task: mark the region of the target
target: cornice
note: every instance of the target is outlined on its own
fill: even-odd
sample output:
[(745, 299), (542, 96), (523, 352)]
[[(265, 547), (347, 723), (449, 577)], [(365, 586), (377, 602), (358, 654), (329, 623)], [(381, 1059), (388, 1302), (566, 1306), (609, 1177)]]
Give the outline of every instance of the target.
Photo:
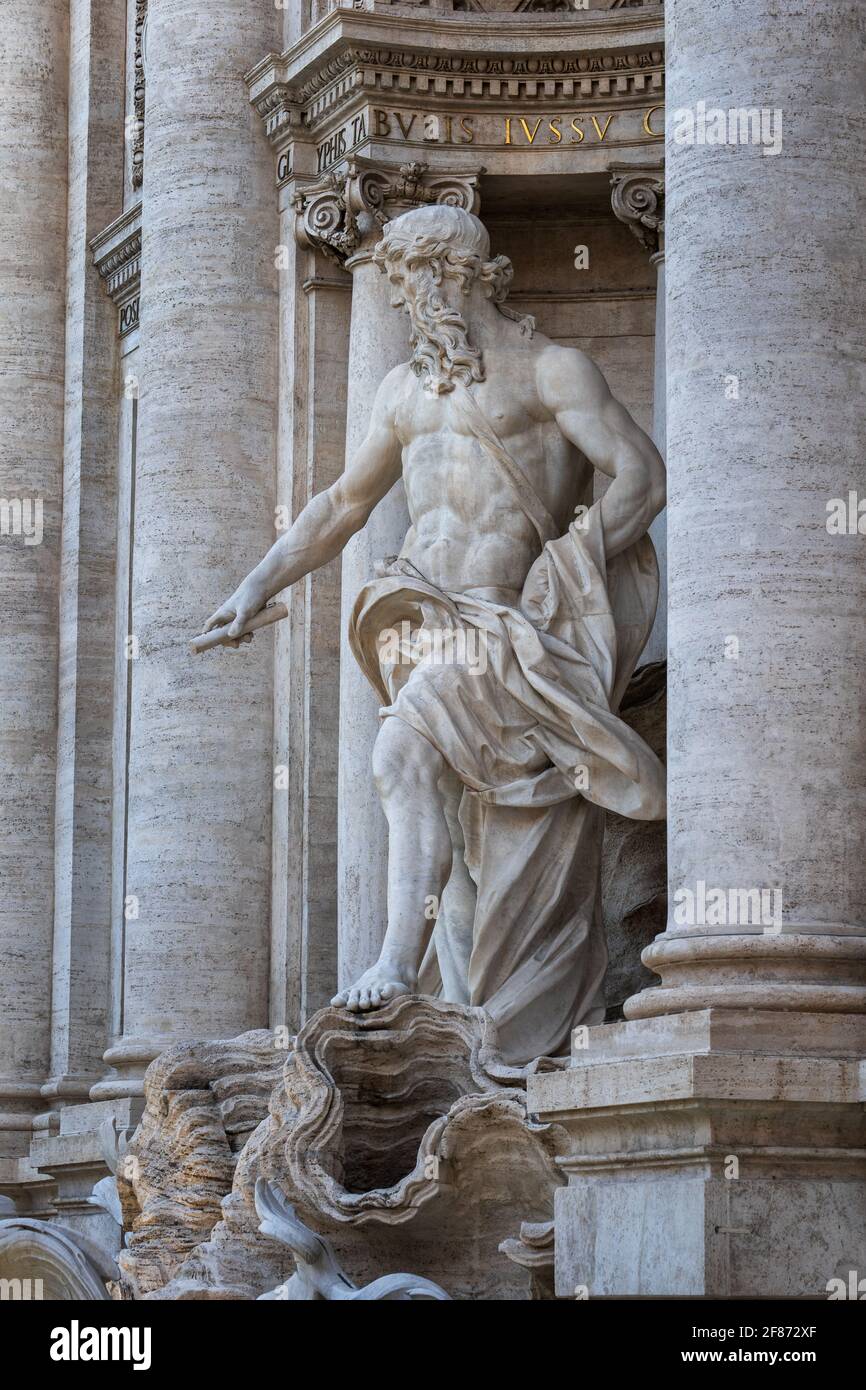
[(267, 136), (275, 145), (291, 134), (314, 133), (359, 95), (432, 105), (458, 99), (467, 104), (491, 99), (524, 104), (579, 99), (581, 103), (658, 96), (663, 88), (663, 10), (653, 6), (648, 9), (587, 12), (579, 16), (504, 14), (475, 21), (464, 16), (419, 17), (346, 10), (333, 10), (284, 55), (268, 54), (245, 75), (252, 102), (264, 122)]
[(90, 245), (94, 264), (111, 299), (118, 309), (118, 332), (122, 337), (137, 326), (138, 320), (141, 267), (141, 203), (137, 203), (91, 240)]
[[(491, 46), (491, 38), (499, 39), (502, 55), (532, 56), (541, 46), (559, 50), (591, 49), (595, 47), (664, 45), (664, 10), (662, 4), (605, 11), (583, 11), (568, 15), (533, 12), (487, 14), (476, 18), (465, 12), (457, 14), (400, 14), (334, 9), (307, 30), (297, 43), (281, 55), (271, 51), (244, 74), (250, 87), (273, 62), (284, 62), (288, 81), (298, 81), (337, 45), (357, 42), (397, 47), (416, 47), (420, 53), (449, 49), (458, 56), (476, 43), (479, 49)], [(400, 31), (400, 44), (394, 44), (394, 30)]]

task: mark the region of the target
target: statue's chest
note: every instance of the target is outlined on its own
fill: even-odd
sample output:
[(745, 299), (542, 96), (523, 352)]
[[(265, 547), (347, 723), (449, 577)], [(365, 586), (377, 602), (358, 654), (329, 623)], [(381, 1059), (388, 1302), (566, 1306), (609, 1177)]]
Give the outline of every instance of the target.
[[(477, 426), (473, 425), (472, 414), (467, 412), (461, 390), (437, 395), (427, 391), (417, 382), (401, 403), (396, 413), (396, 424), (404, 446), (424, 436), (454, 436), (472, 438), (477, 437)], [(483, 414), (484, 421), (498, 434), (510, 434), (532, 423), (527, 412), (520, 402), (497, 391), (491, 391), (487, 383), (472, 387), (472, 396)]]
[(448, 432), (460, 432), (455, 427), (454, 413), (449, 395), (436, 396), (426, 391), (417, 383), (405, 396), (396, 413), (397, 428), (404, 446), (410, 444), (426, 436), (436, 436)]

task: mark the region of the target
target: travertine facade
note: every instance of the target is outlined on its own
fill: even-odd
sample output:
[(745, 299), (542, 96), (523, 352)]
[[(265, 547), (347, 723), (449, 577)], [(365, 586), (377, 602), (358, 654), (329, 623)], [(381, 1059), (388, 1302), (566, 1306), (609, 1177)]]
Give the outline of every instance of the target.
[[(860, 0), (591, 1), (585, 8), (542, 0), (286, 0), (7, 0), (0, 37), (0, 572), (6, 601), (0, 643), (0, 1192), (14, 1201), (29, 1251), (54, 1273), (77, 1248), (81, 1290), (120, 1280), (133, 1295), (260, 1297), (292, 1274), (291, 1245), (316, 1218), (360, 1291), (388, 1273), (429, 1278), (455, 1297), (809, 1295), (866, 1263), (858, 1060), (864, 1011), (862, 534), (831, 534), (826, 505), (863, 488), (863, 12)], [(348, 624), (359, 590), (401, 546), (409, 520), (401, 482), (336, 558), (283, 593), (290, 615), (237, 652), (190, 657), (187, 641), (309, 501), (336, 482), (365, 436), (375, 393), (389, 370), (409, 358), (409, 328), (373, 255), (387, 220), (443, 202), (476, 213), (515, 272), (508, 303), (556, 344), (583, 350), (667, 459), (670, 505), (651, 525), (662, 578), (660, 610), (619, 714), (668, 765), (667, 894), (663, 827), (610, 816), (602, 857), (608, 1021), (575, 1036), (571, 1064), (516, 1078), (496, 1061), (483, 1017), (459, 1005), (391, 1003), (379, 1035), (325, 1007), (377, 958), (386, 924), (388, 833), (369, 765), (380, 702), (349, 651)], [(400, 1212), (359, 1226), (288, 1153), (301, 1142), (296, 1100), (349, 1107), (333, 1161), (357, 1164), (378, 1133), (354, 1104), (355, 1073), (315, 1068), (351, 1034), (387, 1118), (399, 1040), (408, 1074), (434, 1072), (446, 1150), (477, 1157), (462, 1198), (429, 1172), (418, 1218), (408, 1174), (438, 1153), (414, 1123), (399, 1138), (407, 1171), (358, 1181), (364, 1210)], [(684, 138), (675, 111), (766, 111), (751, 143)], [(132, 1242), (119, 1270), (72, 1237), (117, 1251), (118, 1221), (88, 1196), (114, 1166)], [(185, 1227), (185, 1173), (202, 1116), (208, 1198)], [(461, 1236), (464, 1202), (488, 1203), (485, 1263), (501, 1250), (500, 1280)], [(151, 1244), (134, 1223), (153, 1198), (167, 1197), (177, 1228)], [(713, 890), (772, 902), (767, 917), (705, 910)], [(524, 1187), (484, 1156), (517, 1137), (529, 1159)], [(474, 1060), (440, 1065), (440, 1029)], [(435, 1250), (436, 1211), (447, 1213), (449, 1250)], [(294, 1289), (316, 1285), (319, 1249)]]

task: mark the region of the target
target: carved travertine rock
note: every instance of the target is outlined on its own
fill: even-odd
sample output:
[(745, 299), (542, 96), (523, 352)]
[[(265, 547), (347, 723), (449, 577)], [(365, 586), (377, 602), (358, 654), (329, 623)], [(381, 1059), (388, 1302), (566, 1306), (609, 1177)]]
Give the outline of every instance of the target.
[(284, 1059), (270, 1032), (258, 1031), (228, 1042), (181, 1045), (166, 1052), (149, 1067), (145, 1083), (146, 1109), (141, 1122), (118, 1167), (118, 1182), (128, 1246), (119, 1256), (125, 1290), (133, 1297), (143, 1297), (163, 1286), (190, 1251), (206, 1237), (220, 1216), (220, 1199), (229, 1191), (239, 1151), (264, 1114)]
[[(299, 1034), (271, 1098), (268, 1116), (248, 1138), (234, 1168), (212, 1097), (173, 1087), (202, 1074), (193, 1049), (148, 1073), (148, 1116), (129, 1152), (139, 1161), (130, 1183), (141, 1210), (120, 1260), (126, 1287), (141, 1296), (163, 1299), (257, 1298), (286, 1283), (296, 1269), (290, 1249), (263, 1222), (256, 1203), (257, 1184), (268, 1183), (278, 1205), (292, 1207), (293, 1218), (327, 1238), (348, 1282), (363, 1287), (403, 1270), (439, 1285), (453, 1298), (526, 1298), (530, 1287), (524, 1267), (498, 1254), (500, 1244), (514, 1233), (514, 1213), (531, 1222), (550, 1221), (554, 1191), (563, 1183), (556, 1162), (564, 1134), (557, 1126), (536, 1125), (526, 1113), (524, 1076), (501, 1062), (491, 1021), (481, 1010), (403, 996), (376, 1014), (356, 1017), (341, 1009), (322, 1010)], [(216, 1077), (234, 1047), (249, 1053), (250, 1039), (212, 1046), (207, 1061)], [(258, 1077), (263, 1087), (273, 1079), (268, 1064)], [(152, 1249), (171, 1252), (160, 1264)]]
[(537, 1223), (522, 1222), (518, 1237), (506, 1239), (500, 1246), (500, 1251), (514, 1263), (531, 1272), (531, 1292), (533, 1299), (544, 1300), (554, 1298), (554, 1265), (555, 1229), (553, 1221)]

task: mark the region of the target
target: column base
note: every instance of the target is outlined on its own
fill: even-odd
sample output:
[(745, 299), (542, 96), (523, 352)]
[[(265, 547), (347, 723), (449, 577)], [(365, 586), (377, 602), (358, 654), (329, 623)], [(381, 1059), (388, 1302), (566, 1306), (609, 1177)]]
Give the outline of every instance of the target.
[(44, 1109), (41, 1093), (41, 1084), (37, 1081), (31, 1081), (0, 1078), (0, 1159), (16, 1159), (25, 1157), (28, 1151), (35, 1118), (39, 1111)]
[(89, 1096), (92, 1101), (118, 1100), (144, 1097), (143, 1078), (149, 1064), (163, 1052), (181, 1042), (189, 1042), (187, 1037), (149, 1037), (145, 1038), (122, 1038), (104, 1053), (103, 1059), (113, 1070), (90, 1088)]
[(571, 1068), (529, 1078), (528, 1105), (542, 1120), (563, 1126), (572, 1138), (569, 1154), (559, 1161), (569, 1182), (555, 1197), (555, 1263), (557, 1297), (829, 1298), (833, 1280), (850, 1281), (851, 1271), (866, 1271), (866, 1132), (858, 1055), (866, 1035), (866, 1018), (707, 1009), (683, 1015), (610, 1025), (579, 1032)]
[(706, 1009), (747, 1009), (846, 1014), (866, 1013), (866, 933), (829, 926), (822, 930), (800, 927), (787, 929), (727, 933), (717, 930), (663, 933), (642, 952), (643, 963), (662, 977), (661, 984), (628, 998), (624, 1005), (625, 1018), (632, 1020)]

